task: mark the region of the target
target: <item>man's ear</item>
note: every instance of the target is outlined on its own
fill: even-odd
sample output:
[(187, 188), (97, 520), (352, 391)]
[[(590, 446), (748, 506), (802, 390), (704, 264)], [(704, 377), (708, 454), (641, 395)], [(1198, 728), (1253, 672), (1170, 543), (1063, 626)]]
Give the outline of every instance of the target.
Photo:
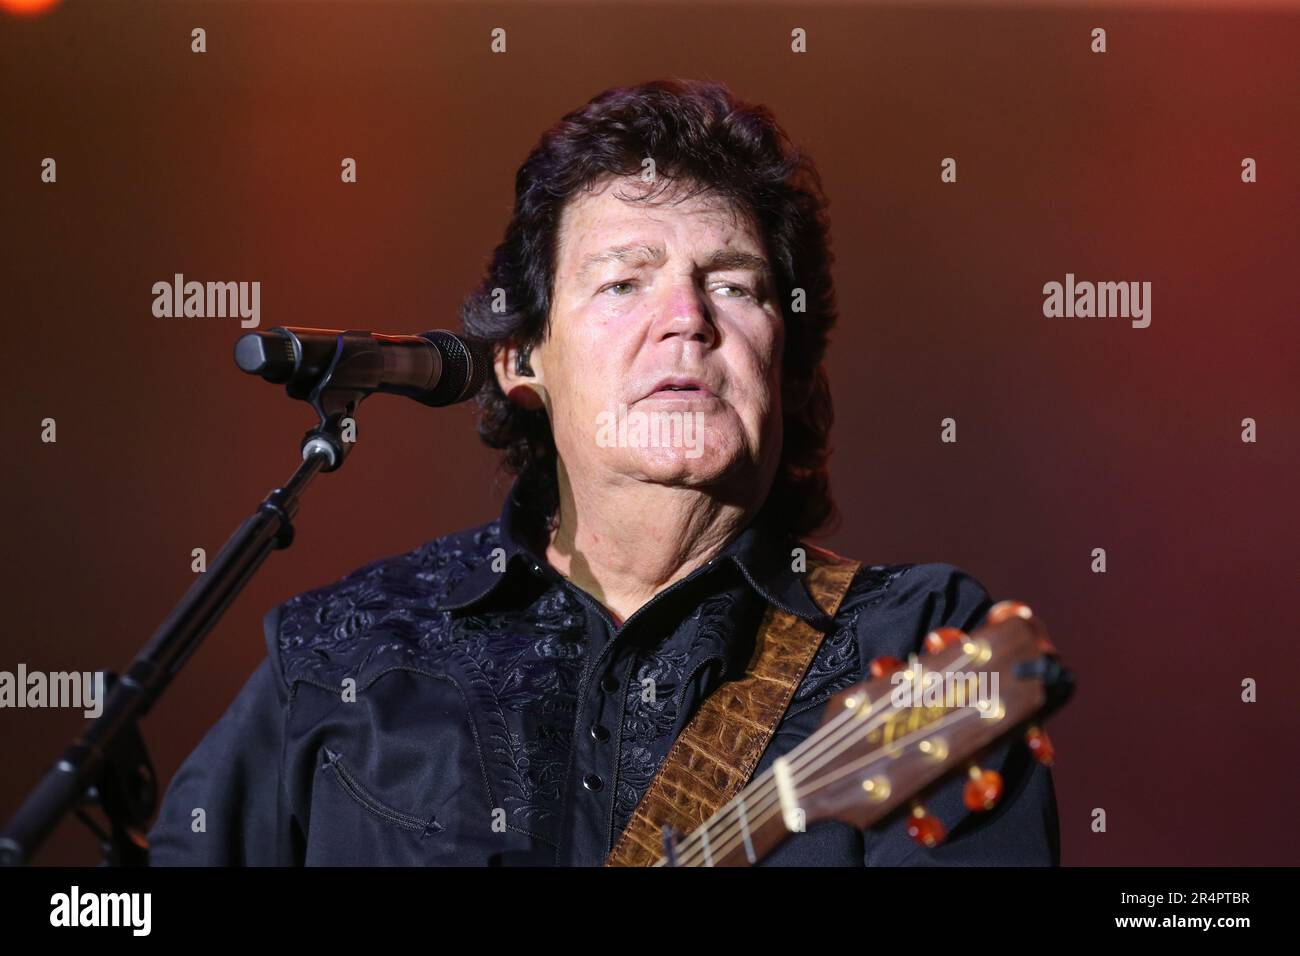
[[(545, 386), (539, 346), (530, 349), (520, 343), (507, 343), (498, 346), (494, 354), (493, 370), (497, 381), (502, 391), (513, 404), (528, 410), (538, 410), (544, 407)], [(521, 348), (524, 355), (521, 363)]]

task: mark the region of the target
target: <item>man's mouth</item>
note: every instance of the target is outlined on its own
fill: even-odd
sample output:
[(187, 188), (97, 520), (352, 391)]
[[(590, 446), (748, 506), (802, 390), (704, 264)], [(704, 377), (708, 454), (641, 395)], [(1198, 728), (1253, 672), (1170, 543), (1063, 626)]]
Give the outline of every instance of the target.
[(705, 383), (696, 379), (681, 377), (673, 377), (664, 379), (657, 383), (645, 397), (647, 399), (658, 399), (697, 401), (717, 398), (715, 392)]

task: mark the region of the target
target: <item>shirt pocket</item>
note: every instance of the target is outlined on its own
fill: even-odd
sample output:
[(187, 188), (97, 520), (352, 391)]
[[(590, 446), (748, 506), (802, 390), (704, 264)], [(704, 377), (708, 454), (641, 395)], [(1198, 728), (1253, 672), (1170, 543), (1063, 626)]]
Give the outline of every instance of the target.
[(294, 813), (305, 836), (306, 865), (433, 865), (477, 861), (479, 845), (492, 843), (491, 818), (483, 771), (463, 698), (454, 680), (398, 668), (387, 670), (357, 688), (354, 699), (317, 685), (299, 685), (290, 742)]
[(342, 790), (368, 812), (386, 823), (427, 836), (442, 832), (446, 827), (436, 819), (436, 815), (421, 816), (405, 812), (391, 806), (373, 794), (349, 766), (346, 756), (336, 749), (322, 747), (321, 773), (332, 776)]

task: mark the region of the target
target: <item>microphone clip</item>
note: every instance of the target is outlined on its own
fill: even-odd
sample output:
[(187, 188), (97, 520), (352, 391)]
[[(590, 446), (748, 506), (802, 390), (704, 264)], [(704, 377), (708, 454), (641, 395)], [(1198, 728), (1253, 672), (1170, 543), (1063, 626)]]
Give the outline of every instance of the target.
[(354, 415), (361, 402), (369, 393), (366, 389), (331, 386), (332, 375), (344, 353), (344, 336), (339, 334), (333, 356), (309, 393), (303, 397), (317, 414), (319, 421), (317, 426), (305, 433), (301, 445), (303, 460), (314, 454), (324, 455), (327, 463), (321, 469), (328, 473), (339, 468), (355, 440), (356, 426)]

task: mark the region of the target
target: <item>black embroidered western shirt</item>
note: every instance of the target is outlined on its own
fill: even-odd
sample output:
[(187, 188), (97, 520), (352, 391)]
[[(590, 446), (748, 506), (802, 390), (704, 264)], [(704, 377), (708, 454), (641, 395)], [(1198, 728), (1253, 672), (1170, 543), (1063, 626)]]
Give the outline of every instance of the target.
[[(755, 523), (708, 564), (661, 592), (619, 627), (599, 603), (549, 567), (512, 492), (499, 519), (361, 568), (333, 584), (292, 598), (265, 616), (268, 656), (172, 779), (150, 837), (153, 865), (600, 865), (670, 747), (709, 692), (744, 670), (761, 616), (769, 602), (808, 621), (827, 635), (755, 772), (760, 773), (816, 729), (828, 696), (866, 677), (872, 658), (916, 652), (928, 631), (948, 624), (974, 631), (993, 602), (978, 581), (951, 564), (877, 565), (861, 568), (833, 621), (815, 606), (794, 567), (793, 543)], [(948, 830), (947, 842), (928, 850), (909, 839), (902, 816), (864, 833), (835, 821), (817, 821), (791, 836), (760, 865), (1055, 865), (1058, 861), (1058, 822), (1051, 772), (1031, 759), (1022, 740), (1007, 738), (981, 763), (1003, 773), (1006, 793), (994, 811), (972, 815), (963, 805), (960, 774), (926, 803)]]

